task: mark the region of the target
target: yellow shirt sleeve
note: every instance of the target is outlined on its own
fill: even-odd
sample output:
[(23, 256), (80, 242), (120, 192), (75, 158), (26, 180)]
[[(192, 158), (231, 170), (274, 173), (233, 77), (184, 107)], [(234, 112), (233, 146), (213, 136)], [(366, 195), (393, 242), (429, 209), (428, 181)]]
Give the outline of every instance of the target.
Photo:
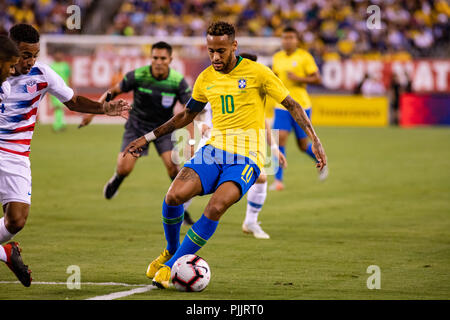
[(313, 57), (309, 52), (305, 52), (304, 66), (306, 75), (310, 75), (318, 71), (318, 68)]
[(192, 93), (192, 98), (197, 101), (206, 103), (208, 100), (204, 93), (204, 82), (203, 80), (204, 76), (203, 71), (197, 78), (194, 84), (194, 85)]
[(263, 83), (263, 87), (266, 94), (273, 98), (277, 103), (281, 103), (289, 94), (288, 90), (283, 83), (275, 74), (272, 70), (262, 64), (261, 67), (260, 78)]
[(278, 63), (277, 65), (278, 61), (277, 54), (275, 54), (274, 56), (273, 54), (272, 61), (272, 70), (275, 74), (276, 75), (278, 76), (278, 69), (277, 71)]

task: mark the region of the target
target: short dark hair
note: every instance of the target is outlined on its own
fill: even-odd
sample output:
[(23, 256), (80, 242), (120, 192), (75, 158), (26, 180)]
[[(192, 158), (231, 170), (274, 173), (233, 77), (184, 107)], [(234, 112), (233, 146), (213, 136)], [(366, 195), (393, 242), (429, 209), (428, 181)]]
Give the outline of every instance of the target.
[(286, 26), (283, 30), (282, 32), (285, 33), (295, 33), (297, 37), (297, 39), (300, 39), (300, 36), (298, 32), (294, 27), (290, 26)]
[(18, 43), (20, 42), (31, 43), (38, 43), (40, 38), (39, 32), (32, 26), (28, 24), (15, 24), (9, 31), (9, 37), (13, 40)]
[(0, 59), (7, 61), (11, 59), (13, 57), (18, 57), (20, 56), (19, 51), (15, 43), (8, 37), (4, 35), (0, 35)]
[(172, 46), (166, 42), (162, 41), (160, 41), (153, 44), (151, 50), (156, 49), (166, 49), (168, 51), (169, 55), (172, 55)]
[(207, 35), (217, 36), (221, 36), (226, 35), (230, 38), (231, 41), (234, 41), (235, 37), (235, 29), (233, 25), (227, 22), (223, 21), (215, 21), (217, 22), (212, 22), (207, 29)]
[(244, 58), (254, 61), (257, 61), (257, 55), (252, 54), (248, 53), (240, 53), (240, 55), (243, 59)]

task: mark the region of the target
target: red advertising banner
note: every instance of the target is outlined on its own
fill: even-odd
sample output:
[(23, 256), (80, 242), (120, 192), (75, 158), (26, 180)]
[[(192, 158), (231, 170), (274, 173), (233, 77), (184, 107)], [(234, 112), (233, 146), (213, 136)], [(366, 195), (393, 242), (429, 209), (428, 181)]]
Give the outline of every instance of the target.
[(400, 99), (400, 108), (401, 116), (400, 125), (406, 127), (428, 125), (450, 125), (450, 94), (403, 94)]
[[(362, 80), (367, 75), (381, 82), (385, 89), (385, 97), (394, 77), (403, 85), (410, 81), (412, 90), (416, 93), (450, 93), (450, 59), (424, 59), (420, 60), (402, 61), (362, 60), (343, 60), (329, 61), (323, 64), (321, 68), (323, 89), (328, 93), (339, 91), (346, 91), (351, 92)], [(109, 56), (99, 55), (88, 56), (84, 55), (74, 55), (67, 58), (72, 70), (70, 85), (77, 94), (96, 99), (108, 88), (122, 79), (125, 73), (136, 68), (150, 64), (150, 59), (137, 56), (118, 56), (113, 54)], [(184, 58), (178, 57), (174, 58), (171, 67), (184, 74), (187, 81), (192, 85), (200, 72), (211, 64), (206, 56)], [(45, 99), (41, 106), (39, 115), (42, 122), (51, 122), (53, 111), (49, 104), (49, 99)], [(67, 121), (74, 123), (79, 122), (80, 116), (67, 110)], [(96, 122), (116, 122), (117, 119), (99, 116)], [(121, 96), (131, 102), (132, 93)]]

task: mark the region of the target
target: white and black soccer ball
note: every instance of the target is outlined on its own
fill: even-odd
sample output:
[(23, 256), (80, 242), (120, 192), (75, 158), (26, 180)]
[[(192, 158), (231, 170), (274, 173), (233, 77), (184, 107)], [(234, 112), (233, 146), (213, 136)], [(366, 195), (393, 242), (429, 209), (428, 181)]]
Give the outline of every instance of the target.
[(177, 290), (181, 291), (194, 292), (199, 292), (205, 289), (209, 283), (211, 276), (211, 272), (208, 264), (205, 260), (198, 256), (193, 254), (189, 254), (183, 256), (176, 260), (172, 267), (171, 272), (171, 280)]

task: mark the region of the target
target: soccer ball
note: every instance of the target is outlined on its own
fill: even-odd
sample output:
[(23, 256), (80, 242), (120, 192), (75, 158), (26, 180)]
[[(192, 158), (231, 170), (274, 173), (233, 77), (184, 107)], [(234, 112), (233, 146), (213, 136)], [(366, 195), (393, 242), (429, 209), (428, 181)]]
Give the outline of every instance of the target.
[(206, 288), (210, 281), (211, 274), (209, 266), (205, 260), (198, 256), (193, 254), (189, 254), (183, 256), (176, 260), (171, 270), (171, 280), (177, 290), (181, 291), (194, 292), (200, 292)]

